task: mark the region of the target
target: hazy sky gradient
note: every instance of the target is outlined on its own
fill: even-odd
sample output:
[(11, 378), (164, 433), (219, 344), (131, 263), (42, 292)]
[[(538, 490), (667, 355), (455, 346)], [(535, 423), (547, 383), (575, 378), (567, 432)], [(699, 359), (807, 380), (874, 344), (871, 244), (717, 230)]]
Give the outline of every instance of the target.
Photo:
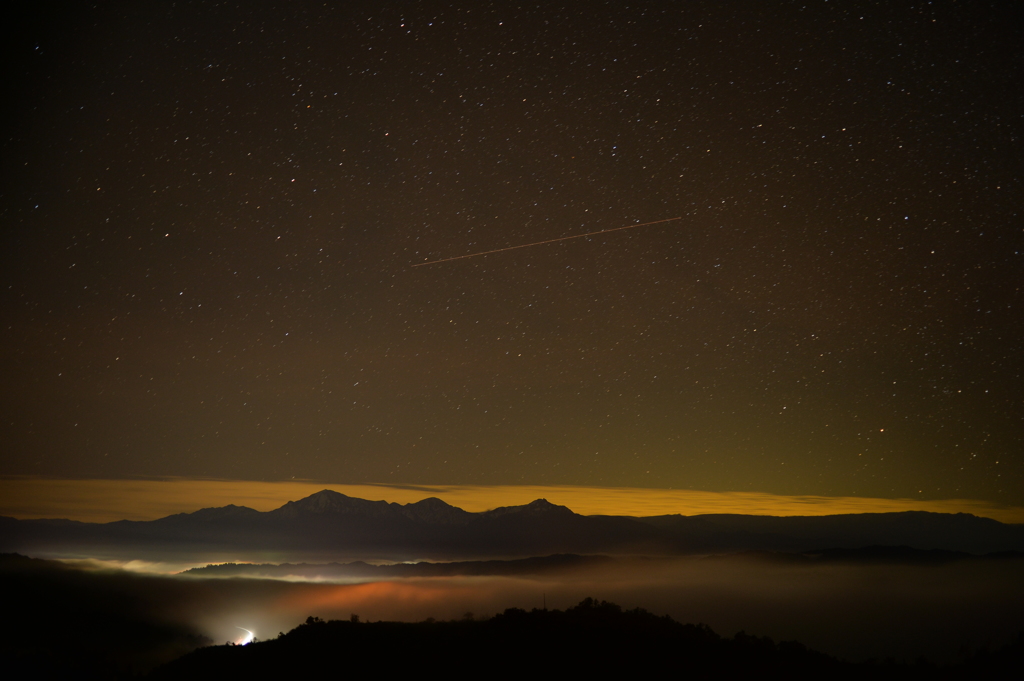
[[(163, 477), (463, 486), (499, 485), (667, 488), (846, 497), (982, 500), (1024, 506), (1021, 280), (1024, 275), (1021, 187), (1024, 39), (1013, 3), (816, 2), (641, 2), (519, 8), (485, 3), (343, 4), (82, 3), (25, 5), (10, 19), (8, 107), (0, 155), (0, 386), (0, 474), (68, 478)], [(675, 217), (677, 221), (424, 267), (419, 262)]]

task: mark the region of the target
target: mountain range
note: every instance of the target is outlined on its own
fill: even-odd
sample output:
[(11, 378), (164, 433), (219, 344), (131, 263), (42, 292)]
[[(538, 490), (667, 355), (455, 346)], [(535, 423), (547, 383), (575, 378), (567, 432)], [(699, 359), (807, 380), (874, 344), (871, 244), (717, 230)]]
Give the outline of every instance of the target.
[(120, 521), (102, 524), (50, 519), (21, 520), (0, 516), (0, 551), (42, 555), (80, 556), (120, 559), (164, 560), (357, 559), (397, 561), (418, 559), (455, 560), (510, 558), (556, 554), (661, 555), (727, 553), (752, 550), (796, 552), (876, 546), (902, 546), (979, 554), (1024, 550), (1024, 526), (966, 514), (911, 512), (779, 517), (723, 514), (638, 517), (581, 515), (540, 498), (528, 504), (472, 513), (433, 498), (407, 504), (364, 500), (325, 490), (268, 512), (232, 505), (172, 515), (153, 521)]

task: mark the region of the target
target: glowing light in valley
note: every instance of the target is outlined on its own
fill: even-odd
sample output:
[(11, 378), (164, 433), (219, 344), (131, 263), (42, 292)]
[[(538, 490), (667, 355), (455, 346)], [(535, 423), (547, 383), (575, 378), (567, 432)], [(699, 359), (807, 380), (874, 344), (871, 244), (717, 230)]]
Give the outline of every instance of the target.
[(245, 632), (247, 634), (237, 641), (236, 640), (236, 645), (246, 645), (252, 642), (255, 637), (252, 631), (245, 629), (241, 627), (235, 627)]

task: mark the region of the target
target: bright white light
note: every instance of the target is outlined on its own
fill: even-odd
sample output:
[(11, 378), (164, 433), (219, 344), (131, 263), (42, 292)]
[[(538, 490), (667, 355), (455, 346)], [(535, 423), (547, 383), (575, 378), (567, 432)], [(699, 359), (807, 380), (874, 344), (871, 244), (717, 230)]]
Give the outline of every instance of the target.
[(245, 632), (247, 634), (237, 641), (236, 640), (236, 645), (246, 645), (252, 642), (254, 638), (254, 634), (250, 631), (241, 627), (235, 627)]

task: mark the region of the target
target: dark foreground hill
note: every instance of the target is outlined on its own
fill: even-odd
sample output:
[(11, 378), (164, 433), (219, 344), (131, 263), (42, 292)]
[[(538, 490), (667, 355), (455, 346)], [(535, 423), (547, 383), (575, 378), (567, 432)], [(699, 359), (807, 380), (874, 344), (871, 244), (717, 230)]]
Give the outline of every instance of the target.
[(396, 678), (400, 676), (476, 676), (490, 678), (568, 678), (648, 675), (704, 678), (825, 679), (909, 679), (1020, 678), (1024, 640), (999, 651), (976, 656), (955, 667), (938, 668), (923, 661), (910, 665), (895, 662), (851, 664), (792, 642), (776, 643), (767, 638), (738, 633), (732, 638), (722, 638), (705, 625), (682, 624), (640, 609), (625, 611), (615, 604), (587, 599), (567, 611), (510, 609), (488, 620), (408, 623), (394, 622), (324, 621), (314, 618), (276, 639), (239, 646), (203, 647), (152, 672), (151, 680), (210, 678), (277, 678), (347, 676)]
[(60, 563), (0, 553), (0, 583), (3, 589), (3, 615), (0, 619), (0, 669), (8, 679), (129, 679), (212, 641), (196, 628), (161, 615), (158, 603), (180, 603), (189, 594), (173, 580), (114, 571), (84, 570)]
[(55, 520), (20, 520), (0, 517), (0, 551), (31, 554), (173, 561), (257, 561), (269, 556), (306, 560), (366, 559), (400, 561), (413, 559), (456, 560), (523, 557), (554, 554), (667, 555), (734, 552), (746, 550), (804, 552), (828, 547), (848, 549), (879, 545), (978, 553), (1024, 550), (1024, 527), (966, 514), (911, 512), (802, 517), (728, 515), (635, 517), (584, 516), (544, 500), (472, 514), (434, 498), (406, 504), (362, 500), (325, 490), (267, 513), (236, 506), (204, 509), (145, 522), (127, 521), (100, 524)]
[(747, 635), (725, 640), (703, 625), (685, 625), (641, 610), (623, 611), (616, 605), (587, 599), (568, 611), (511, 609), (487, 621), (422, 622), (418, 623), (333, 621), (325, 622), (314, 618), (277, 639), (243, 646), (221, 646), (200, 649), (154, 672), (152, 679), (180, 679), (222, 674), (237, 677), (311, 675), (315, 677), (344, 670), (345, 675), (419, 675), (432, 671), (448, 676), (513, 677), (654, 672), (740, 674), (765, 673), (840, 678), (853, 667), (794, 643), (779, 644)]

